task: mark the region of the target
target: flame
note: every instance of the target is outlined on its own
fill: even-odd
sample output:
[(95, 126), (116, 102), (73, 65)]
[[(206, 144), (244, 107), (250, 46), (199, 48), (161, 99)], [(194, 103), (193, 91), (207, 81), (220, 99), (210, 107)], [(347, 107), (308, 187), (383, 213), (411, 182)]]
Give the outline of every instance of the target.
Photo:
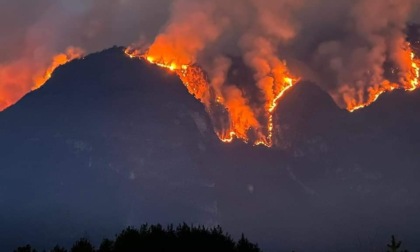
[(420, 72), (419, 63), (420, 65), (420, 60), (418, 59), (416, 59), (414, 52), (412, 52), (410, 53), (411, 65), (411, 74), (412, 74), (410, 82), (411, 87), (410, 87), (405, 90), (409, 91), (413, 91), (418, 88), (419, 84)]
[(265, 140), (263, 139), (256, 141), (254, 145), (263, 145), (269, 147), (273, 146), (273, 137), (274, 123), (273, 114), (278, 105), (279, 101), (288, 90), (294, 86), (299, 80), (299, 79), (291, 77), (290, 78), (291, 75), (287, 73), (282, 74), (287, 76), (283, 78), (283, 82), (279, 85), (278, 92), (273, 94), (274, 98), (270, 102), (269, 100), (269, 105), (267, 110), (268, 118), (267, 126), (268, 132), (267, 138)]
[(217, 134), (220, 140), (225, 143), (229, 143), (233, 142), (234, 138), (235, 140), (236, 134), (234, 131), (229, 131), (231, 132), (227, 132), (229, 133), (224, 135), (222, 134)]
[[(185, 86), (192, 95), (207, 106), (212, 102), (222, 105), (229, 114), (230, 124), (223, 129), (215, 131), (221, 142), (230, 143), (235, 139), (239, 139), (246, 143), (249, 142), (249, 132), (253, 131), (253, 144), (271, 147), (273, 143), (274, 121), (273, 114), (277, 107), (279, 102), (286, 92), (298, 82), (299, 78), (294, 77), (289, 73), (285, 62), (275, 59), (269, 62), (274, 62), (273, 66), (267, 68), (267, 64), (263, 63), (264, 59), (256, 59), (254, 67), (260, 68), (257, 77), (258, 84), (264, 95), (265, 99), (265, 103), (264, 107), (255, 109), (248, 105), (246, 100), (239, 89), (231, 87), (225, 96), (219, 91), (210, 103), (208, 100), (211, 99), (210, 90), (210, 86), (205, 73), (198, 65), (191, 63), (189, 58), (184, 55), (178, 58), (172, 50), (169, 57), (162, 53), (158, 53), (153, 46), (154, 50), (149, 50), (145, 52), (130, 48), (126, 48), (125, 53), (131, 58), (137, 58), (146, 60), (150, 63), (166, 69), (171, 72), (177, 74)], [(408, 45), (402, 57), (406, 70), (402, 71), (397, 68), (392, 69), (392, 74), (399, 74), (399, 82), (393, 82), (385, 80), (364, 90), (342, 90), (343, 97), (347, 106), (347, 110), (351, 112), (364, 108), (375, 102), (382, 94), (398, 89), (403, 89), (407, 91), (411, 91), (415, 90), (419, 87), (420, 69), (420, 61), (416, 56), (412, 48)], [(261, 119), (256, 118), (265, 118), (265, 122), (261, 123)], [(158, 48), (163, 48), (161, 44)]]
[(41, 57), (36, 60), (29, 54), (25, 53), (21, 58), (7, 64), (0, 64), (0, 111), (1, 111), (12, 105), (27, 93), (40, 87), (49, 79), (51, 78), (52, 74), (57, 67), (77, 58), (81, 57), (83, 53), (82, 50), (74, 47), (69, 47), (65, 52), (55, 55), (50, 59)]
[[(358, 100), (350, 95), (345, 95), (344, 99), (347, 105), (347, 110), (351, 112), (364, 108), (375, 102), (382, 94), (398, 89), (402, 89), (406, 91), (412, 91), (416, 90), (419, 86), (420, 70), (420, 61), (413, 51), (413, 50), (408, 43), (407, 48), (404, 52), (404, 55), (401, 55), (408, 70), (401, 73), (402, 77), (400, 79), (399, 83), (392, 82), (385, 80), (381, 83), (372, 87), (369, 87), (367, 91), (368, 96), (365, 102), (363, 99), (358, 99)], [(399, 71), (396, 69), (392, 69), (393, 74)], [(363, 94), (359, 93), (359, 97), (363, 96)]]
[(83, 53), (81, 49), (73, 47), (69, 47), (66, 51), (67, 52), (58, 54), (53, 57), (52, 62), (48, 68), (40, 74), (34, 77), (34, 85), (32, 89), (33, 90), (35, 90), (39, 88), (45, 84), (51, 77), (56, 68), (69, 62), (75, 59), (82, 57)]
[[(273, 114), (277, 106), (279, 101), (283, 96), (299, 79), (292, 77), (288, 72), (283, 69), (274, 69), (272, 75), (275, 76), (283, 76), (282, 81), (276, 82), (272, 77), (269, 83), (272, 94), (267, 96), (272, 98), (266, 101), (266, 105), (264, 109), (264, 113), (267, 119), (266, 131), (265, 135), (261, 126), (254, 113), (247, 103), (240, 90), (236, 88), (232, 87), (227, 88), (227, 97), (215, 96), (212, 101), (223, 106), (229, 114), (230, 124), (227, 128), (215, 132), (219, 139), (225, 143), (231, 143), (235, 139), (239, 139), (246, 143), (250, 140), (248, 134), (252, 128), (256, 131), (256, 139), (253, 145), (261, 145), (269, 147), (273, 146)], [(210, 104), (210, 86), (205, 73), (199, 66), (189, 63), (165, 57), (160, 54), (152, 54), (150, 49), (144, 52), (130, 47), (125, 49), (124, 53), (129, 57), (133, 59), (135, 58), (145, 60), (150, 63), (165, 69), (177, 75), (188, 90), (194, 97), (206, 105)]]
[(124, 52), (128, 57), (132, 58), (144, 59), (150, 63), (166, 69), (177, 74), (190, 93), (198, 100), (202, 101), (207, 91), (207, 83), (204, 72), (197, 66), (184, 64), (180, 64), (174, 61), (166, 61), (162, 58), (159, 59), (150, 55), (143, 53), (139, 50), (131, 48), (126, 48)]
[(375, 102), (380, 96), (386, 92), (389, 92), (399, 88), (401, 86), (400, 85), (396, 83), (392, 83), (386, 80), (387, 81), (383, 81), (380, 85), (368, 88), (368, 97), (366, 101), (364, 102), (357, 102), (355, 98), (351, 98), (345, 97), (345, 99), (347, 106), (347, 110), (351, 112), (364, 108)]

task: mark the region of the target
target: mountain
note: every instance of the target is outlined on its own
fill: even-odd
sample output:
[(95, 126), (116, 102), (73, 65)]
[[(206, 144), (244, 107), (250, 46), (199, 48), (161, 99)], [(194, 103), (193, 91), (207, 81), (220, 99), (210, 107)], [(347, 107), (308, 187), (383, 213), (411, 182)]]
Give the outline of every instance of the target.
[[(58, 239), (77, 237), (82, 232), (93, 233), (91, 228), (99, 228), (100, 233), (112, 234), (122, 226), (144, 222), (196, 222), (202, 218), (212, 220), (212, 212), (205, 209), (197, 211), (196, 215), (187, 209), (203, 208), (212, 203), (211, 198), (201, 196), (211, 193), (208, 179), (201, 174), (202, 163), (211, 163), (203, 153), (213, 151), (207, 145), (216, 141), (202, 105), (188, 94), (181, 82), (173, 76), (143, 62), (127, 59), (120, 48), (114, 48), (70, 63), (58, 69), (46, 85), (24, 97), (20, 102), (0, 114), (0, 162), (2, 171), (0, 197), (3, 206), (0, 214), (5, 223), (0, 244), (8, 243), (19, 237), (31, 237), (35, 241), (47, 239), (51, 242)], [(32, 227), (43, 230), (39, 233), (25, 228), (28, 222)], [(178, 197), (182, 193), (182, 200)]]
[(115, 47), (71, 62), (57, 69), (50, 80), (41, 88), (27, 95), (15, 105), (0, 113), (0, 221), (0, 247), (8, 249), (27, 243), (40, 247), (51, 247), (58, 242), (66, 246), (84, 234), (97, 241), (105, 236), (111, 236), (125, 226), (146, 223), (177, 223), (182, 222), (211, 225), (219, 224), (236, 237), (243, 232), (267, 251), (334, 251), (339, 247), (343, 251), (365, 250), (385, 244), (391, 234), (398, 234), (410, 250), (420, 249), (418, 238), (420, 185), (416, 181), (420, 177), (419, 132), (420, 92), (394, 92), (383, 96), (371, 107), (352, 113), (339, 109), (328, 94), (311, 82), (302, 82), (289, 91), (279, 105), (275, 115), (276, 148), (255, 147), (238, 142), (225, 144), (218, 141), (202, 104), (191, 96), (176, 76), (155, 66), (125, 56), (122, 48)]

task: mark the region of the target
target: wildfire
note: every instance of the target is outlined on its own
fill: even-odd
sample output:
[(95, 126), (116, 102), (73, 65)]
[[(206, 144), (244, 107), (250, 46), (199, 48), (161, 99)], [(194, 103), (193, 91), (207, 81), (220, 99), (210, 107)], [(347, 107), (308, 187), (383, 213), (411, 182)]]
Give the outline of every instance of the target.
[(65, 53), (61, 53), (54, 56), (52, 60), (52, 62), (48, 68), (40, 74), (34, 77), (34, 85), (32, 89), (33, 90), (35, 90), (39, 88), (43, 85), (44, 85), (47, 80), (51, 78), (52, 74), (56, 68), (67, 63), (72, 60), (79, 58), (83, 55), (83, 51), (81, 49), (73, 47), (69, 47), (66, 51)]
[[(216, 96), (212, 102), (222, 105), (228, 113), (230, 118), (230, 124), (227, 129), (222, 129), (216, 133), (219, 139), (225, 143), (231, 143), (235, 139), (239, 139), (246, 143), (249, 141), (248, 132), (252, 129), (256, 130), (257, 135), (253, 145), (263, 145), (271, 148), (273, 142), (273, 114), (279, 101), (286, 91), (290, 89), (293, 85), (297, 83), (298, 79), (293, 77), (287, 71), (273, 73), (273, 76), (285, 76), (279, 83), (273, 78), (270, 83), (273, 94), (268, 96), (273, 98), (267, 101), (267, 105), (264, 112), (267, 118), (266, 127), (266, 134), (262, 133), (263, 130), (251, 109), (247, 107), (245, 99), (226, 99), (220, 96)], [(210, 97), (210, 86), (205, 73), (200, 67), (194, 64), (187, 64), (179, 62), (175, 60), (153, 55), (149, 51), (143, 52), (139, 50), (131, 48), (127, 48), (124, 52), (128, 57), (145, 60), (152, 64), (156, 65), (176, 74), (180, 79), (191, 94), (197, 99), (208, 106)], [(240, 92), (238, 89), (231, 90), (231, 95), (237, 97)]]
[[(400, 79), (400, 83), (394, 83), (387, 80), (384, 81), (378, 85), (368, 88), (368, 97), (365, 102), (359, 102), (353, 97), (345, 97), (345, 101), (347, 105), (347, 110), (351, 112), (364, 108), (368, 106), (374, 102), (383, 94), (398, 89), (403, 89), (406, 91), (412, 91), (416, 90), (419, 86), (420, 70), (420, 59), (418, 59), (412, 49), (408, 45), (404, 55), (404, 61), (408, 68), (405, 75)], [(398, 72), (393, 68), (392, 73)]]
[(267, 111), (268, 115), (267, 129), (268, 131), (267, 138), (265, 139), (257, 140), (254, 145), (263, 145), (269, 147), (273, 146), (273, 129), (274, 131), (273, 113), (277, 106), (279, 101), (288, 90), (296, 84), (299, 80), (299, 79), (294, 78), (290, 77), (289, 78), (290, 74), (286, 74), (287, 77), (284, 77), (282, 82), (280, 86), (279, 93), (275, 94), (273, 99), (269, 104)]
[(412, 52), (410, 53), (411, 65), (411, 69), (412, 77), (410, 81), (411, 87), (407, 88), (406, 90), (410, 91), (414, 91), (418, 86), (419, 84), (420, 72), (419, 63), (420, 65), (420, 60), (418, 59), (416, 59), (414, 52)]
[(359, 109), (365, 108), (377, 100), (383, 93), (392, 91), (399, 88), (401, 86), (400, 85), (396, 83), (392, 83), (388, 81), (385, 81), (381, 83), (381, 85), (374, 87), (370, 87), (368, 90), (368, 96), (367, 101), (362, 103), (358, 103), (354, 98), (348, 99), (346, 100), (347, 104), (347, 110), (351, 112), (353, 112)]
[(230, 143), (235, 139), (236, 135), (236, 133), (232, 131), (227, 134), (228, 135), (223, 135), (217, 134), (220, 140), (225, 143)]
[(177, 74), (190, 93), (198, 100), (203, 101), (203, 98), (206, 94), (208, 88), (208, 84), (205, 78), (205, 74), (198, 66), (183, 64), (179, 64), (174, 61), (166, 61), (163, 59), (158, 59), (148, 54), (132, 48), (127, 48), (124, 53), (131, 58), (144, 59), (150, 63), (166, 69)]
[(52, 74), (57, 67), (77, 58), (81, 57), (83, 53), (81, 49), (70, 47), (63, 53), (57, 54), (50, 59), (39, 56), (36, 60), (30, 55), (26, 55), (23, 57), (7, 64), (0, 64), (0, 112), (12, 105), (24, 96), (29, 91), (37, 89), (43, 85), (47, 80), (51, 78)]
[[(273, 146), (273, 141), (274, 121), (273, 114), (277, 107), (279, 102), (286, 92), (300, 80), (292, 76), (288, 71), (285, 62), (277, 62), (277, 67), (272, 68), (261, 77), (258, 84), (265, 97), (265, 103), (264, 107), (255, 109), (248, 105), (240, 90), (234, 88), (228, 92), (230, 96), (224, 97), (219, 91), (215, 97), (211, 98), (211, 88), (204, 70), (195, 64), (188, 63), (183, 56), (184, 60), (180, 61), (165, 57), (160, 54), (151, 54), (150, 51), (142, 52), (128, 47), (124, 52), (131, 58), (137, 58), (146, 60), (150, 63), (166, 69), (171, 72), (177, 74), (185, 86), (192, 95), (207, 106), (213, 102), (224, 106), (229, 115), (230, 125), (215, 131), (220, 140), (225, 143), (231, 143), (235, 139), (239, 139), (246, 143), (249, 142), (249, 132), (252, 131), (252, 140), (254, 145), (261, 145), (269, 147)], [(398, 89), (403, 89), (407, 91), (413, 91), (419, 87), (420, 69), (420, 61), (412, 50), (408, 45), (407, 49), (402, 57), (408, 70), (402, 71), (395, 69), (391, 70), (393, 74), (398, 74), (399, 78), (399, 82), (393, 82), (385, 80), (378, 84), (357, 92), (343, 92), (348, 111), (353, 112), (357, 110), (368, 106), (374, 102), (383, 94)], [(265, 120), (257, 119), (258, 118), (265, 118)], [(209, 98), (214, 100), (209, 102)], [(171, 55), (175, 55), (172, 51)]]

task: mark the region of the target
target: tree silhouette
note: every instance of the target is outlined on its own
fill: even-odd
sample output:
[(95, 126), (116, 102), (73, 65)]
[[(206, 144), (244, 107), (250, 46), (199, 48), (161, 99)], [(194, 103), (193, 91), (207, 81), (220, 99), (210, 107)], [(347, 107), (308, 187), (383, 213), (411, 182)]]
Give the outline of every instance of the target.
[[(185, 223), (175, 227), (171, 224), (165, 228), (160, 225), (143, 225), (139, 228), (129, 227), (125, 229), (115, 236), (115, 240), (107, 239), (103, 239), (97, 251), (87, 238), (80, 239), (74, 243), (69, 252), (139, 252), (143, 251), (148, 252), (179, 252), (177, 251), (187, 252), (262, 252), (258, 245), (251, 242), (242, 234), (240, 239), (236, 242), (229, 234), (224, 232), (220, 226), (209, 228), (202, 226), (190, 226)], [(387, 246), (387, 252), (409, 252), (401, 249), (402, 242), (397, 240), (392, 234), (391, 241)], [(38, 252), (28, 244), (18, 248), (13, 252)], [(49, 252), (67, 252), (66, 249), (57, 245)]]
[(105, 239), (101, 242), (98, 252), (110, 252), (114, 251), (114, 243), (113, 241), (108, 239)]
[(56, 245), (52, 250), (51, 248), (50, 252), (67, 252), (67, 250), (65, 248), (61, 247), (58, 245)]
[(28, 245), (22, 247), (18, 247), (15, 251), (14, 249), (14, 252), (38, 252), (34, 249), (28, 244)]
[(85, 238), (82, 238), (74, 244), (71, 249), (71, 252), (95, 252), (95, 250), (92, 244)]
[(257, 245), (255, 244), (250, 243), (247, 238), (246, 239), (243, 233), (241, 237), (241, 238), (238, 242), (236, 247), (237, 249), (237, 251), (250, 252), (256, 252), (260, 251)]
[[(252, 243), (243, 235), (239, 241), (235, 242), (230, 235), (224, 232), (220, 226), (209, 228), (202, 226), (190, 226), (184, 223), (175, 228), (171, 225), (165, 228), (160, 225), (143, 225), (139, 228), (129, 227), (125, 229), (115, 237), (115, 241), (108, 239), (103, 239), (97, 251), (94, 247), (87, 239), (83, 238), (75, 242), (70, 251), (71, 252), (137, 252), (141, 251), (154, 252), (176, 252), (180, 251), (187, 252), (257, 252), (261, 252), (257, 245)], [(14, 252), (36, 252), (28, 245), (19, 249)], [(50, 252), (66, 252), (65, 249), (57, 245)]]
[(406, 250), (399, 251), (401, 250), (399, 250), (401, 246), (402, 242), (401, 241), (397, 241), (394, 235), (392, 235), (391, 242), (390, 244), (387, 244), (388, 249), (389, 248), (388, 252), (409, 252)]
[(142, 232), (143, 234), (142, 236), (141, 231), (137, 230), (133, 227), (129, 227), (121, 232), (117, 237), (115, 242), (114, 249), (116, 251), (125, 251), (129, 252), (133, 251), (140, 251), (142, 247), (143, 239), (144, 241), (144, 232)]

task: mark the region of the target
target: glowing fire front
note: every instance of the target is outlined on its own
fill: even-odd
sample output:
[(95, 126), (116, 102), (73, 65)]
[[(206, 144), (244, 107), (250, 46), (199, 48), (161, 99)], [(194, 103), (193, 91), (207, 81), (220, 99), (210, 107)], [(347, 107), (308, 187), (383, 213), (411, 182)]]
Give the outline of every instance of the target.
[(211, 104), (217, 104), (222, 106), (227, 112), (229, 116), (229, 124), (221, 129), (215, 130), (217, 135), (222, 142), (228, 143), (232, 142), (235, 138), (247, 143), (250, 141), (249, 132), (254, 130), (253, 145), (263, 145), (269, 147), (273, 146), (273, 114), (279, 101), (286, 91), (296, 84), (298, 79), (293, 77), (284, 69), (276, 73), (272, 73), (273, 76), (280, 76), (281, 80), (279, 81), (272, 77), (266, 79), (271, 86), (270, 90), (271, 94), (265, 94), (267, 98), (262, 112), (260, 112), (262, 116), (266, 118), (262, 124), (257, 118), (256, 112), (248, 105), (240, 90), (231, 86), (226, 97), (219, 95), (212, 95), (211, 86), (203, 69), (194, 64), (180, 63), (175, 60), (162, 58), (151, 55), (150, 52), (143, 52), (139, 50), (131, 48), (127, 48), (124, 53), (131, 58), (135, 58), (145, 60), (152, 64), (166, 69), (176, 74), (191, 94), (205, 105), (209, 111)]
[(49, 55), (45, 55), (36, 61), (34, 58), (28, 57), (17, 60), (9, 64), (4, 65), (0, 64), (0, 112), (16, 102), (28, 92), (39, 88), (47, 82), (47, 80), (51, 78), (52, 74), (56, 68), (69, 62), (74, 59), (79, 58), (83, 55), (83, 51), (80, 48), (70, 47), (64, 52), (53, 56), (49, 60)]
[[(273, 146), (273, 137), (274, 125), (273, 114), (279, 102), (287, 90), (294, 86), (300, 80), (292, 76), (283, 63), (277, 72), (272, 72), (260, 80), (259, 86), (264, 87), (265, 104), (262, 108), (258, 108), (260, 114), (257, 116), (255, 111), (249, 106), (239, 90), (235, 89), (229, 93), (242, 99), (230, 99), (219, 95), (211, 96), (211, 86), (203, 69), (197, 65), (152, 55), (148, 52), (142, 52), (135, 49), (129, 48), (124, 51), (131, 58), (143, 59), (153, 64), (166, 69), (177, 74), (190, 93), (208, 107), (212, 103), (216, 103), (223, 106), (229, 114), (229, 125), (222, 129), (215, 130), (219, 138), (223, 142), (228, 143), (232, 142), (235, 138), (247, 143), (250, 141), (249, 132), (253, 130), (253, 145), (263, 145), (269, 147)], [(355, 93), (342, 91), (347, 110), (352, 112), (365, 107), (376, 101), (383, 93), (399, 89), (410, 91), (416, 90), (419, 86), (420, 70), (420, 61), (409, 46), (404, 55), (404, 61), (409, 71), (404, 71), (404, 75), (400, 76), (398, 82), (392, 82), (387, 80), (369, 87), (366, 92), (367, 97), (363, 97), (365, 90), (359, 90)], [(257, 118), (262, 115), (265, 119), (262, 124)]]
[(161, 59), (157, 59), (152, 56), (143, 53), (138, 50), (127, 48), (124, 53), (131, 58), (135, 58), (147, 60), (150, 63), (166, 69), (177, 74), (181, 80), (188, 90), (190, 94), (194, 95), (195, 98), (202, 101), (208, 89), (208, 85), (205, 76), (204, 72), (197, 66), (184, 64), (178, 64), (174, 61), (170, 61), (166, 62)]
[[(408, 69), (403, 76), (400, 76), (398, 83), (385, 80), (381, 83), (376, 84), (368, 88), (367, 93), (368, 97), (366, 99), (360, 98), (357, 101), (353, 94), (349, 95), (344, 95), (344, 100), (347, 105), (347, 111), (353, 112), (359, 109), (364, 108), (375, 102), (382, 94), (398, 89), (402, 89), (406, 91), (412, 91), (416, 90), (419, 86), (420, 70), (420, 60), (415, 54), (408, 44), (403, 56), (402, 58), (407, 69)], [(357, 96), (362, 98), (363, 94), (361, 89), (360, 92)]]
[(51, 78), (52, 74), (55, 70), (56, 68), (69, 62), (75, 59), (80, 58), (84, 54), (83, 50), (80, 49), (75, 47), (68, 47), (65, 53), (61, 53), (54, 56), (50, 65), (47, 69), (39, 73), (34, 79), (34, 87), (31, 89), (33, 90), (37, 89), (43, 85), (44, 85), (47, 80)]

